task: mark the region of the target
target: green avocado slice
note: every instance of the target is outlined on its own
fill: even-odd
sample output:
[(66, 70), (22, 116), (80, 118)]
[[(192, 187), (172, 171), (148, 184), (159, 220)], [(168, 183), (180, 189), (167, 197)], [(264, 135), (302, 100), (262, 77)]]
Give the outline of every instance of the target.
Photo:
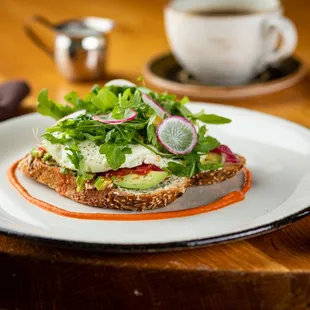
[(213, 153), (208, 153), (207, 155), (203, 156), (201, 160), (201, 164), (205, 165), (210, 164), (218, 164), (222, 163), (222, 156), (221, 154)]
[(168, 172), (162, 171), (152, 171), (145, 175), (131, 174), (119, 177), (113, 177), (112, 180), (114, 184), (120, 187), (128, 189), (132, 189), (143, 190), (151, 188), (158, 184), (164, 180), (165, 180), (168, 175)]

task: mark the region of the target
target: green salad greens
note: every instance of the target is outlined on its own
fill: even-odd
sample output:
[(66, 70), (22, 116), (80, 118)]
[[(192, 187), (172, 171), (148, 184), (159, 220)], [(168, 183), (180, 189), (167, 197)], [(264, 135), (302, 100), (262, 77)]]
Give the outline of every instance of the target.
[[(53, 144), (64, 144), (69, 157), (77, 172), (77, 188), (82, 189), (85, 182), (93, 177), (84, 167), (83, 157), (77, 145), (84, 140), (93, 140), (100, 148), (100, 153), (105, 155), (108, 164), (113, 170), (117, 170), (126, 160), (126, 155), (132, 152), (130, 145), (140, 144), (156, 154), (172, 160), (168, 165), (167, 170), (173, 175), (191, 177), (203, 170), (218, 169), (222, 164), (215, 164), (203, 165), (200, 161), (201, 154), (206, 154), (221, 145), (217, 140), (207, 134), (206, 124), (223, 124), (230, 123), (229, 119), (212, 114), (206, 114), (202, 111), (194, 115), (185, 105), (188, 101), (187, 97), (177, 101), (176, 96), (165, 93), (156, 93), (143, 86), (127, 87), (113, 86), (115, 85), (100, 87), (96, 84), (87, 95), (82, 98), (74, 91), (65, 96), (66, 105), (55, 102), (48, 97), (48, 91), (43, 88), (38, 97), (38, 110), (42, 115), (49, 116), (58, 121), (54, 126), (47, 128), (43, 138)], [(167, 115), (180, 116), (185, 118), (191, 122), (197, 130), (197, 143), (190, 153), (184, 155), (171, 153), (160, 143), (156, 134), (158, 123), (158, 118), (155, 110), (145, 103), (142, 98), (142, 94), (146, 94), (150, 97), (167, 111)], [(123, 119), (129, 109), (135, 110), (137, 116), (133, 119), (119, 124), (102, 123), (92, 117), (95, 115), (109, 114), (112, 119), (119, 120)], [(85, 114), (73, 118), (61, 119), (66, 116), (80, 110), (86, 110)]]

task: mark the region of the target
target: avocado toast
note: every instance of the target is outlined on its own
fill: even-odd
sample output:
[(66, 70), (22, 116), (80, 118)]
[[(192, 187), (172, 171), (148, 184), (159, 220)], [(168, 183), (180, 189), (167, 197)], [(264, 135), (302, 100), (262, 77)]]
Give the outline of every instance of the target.
[(193, 115), (186, 107), (187, 97), (178, 102), (173, 95), (156, 93), (144, 87), (137, 86), (125, 80), (114, 80), (101, 87), (95, 86), (83, 100), (74, 91), (66, 96), (67, 105), (58, 104), (48, 98), (47, 89), (40, 92), (38, 99), (38, 110), (41, 114), (52, 117), (57, 121), (55, 125), (46, 129), (41, 141), (19, 164), (19, 169), (26, 175), (55, 190), (60, 194), (83, 204), (96, 207), (140, 211), (163, 207), (172, 202), (182, 195), (188, 186), (212, 184), (234, 176), (245, 165), (245, 160), (242, 156), (236, 155), (227, 147), (209, 135), (205, 124), (221, 124), (230, 123), (229, 119), (212, 114), (199, 113)]

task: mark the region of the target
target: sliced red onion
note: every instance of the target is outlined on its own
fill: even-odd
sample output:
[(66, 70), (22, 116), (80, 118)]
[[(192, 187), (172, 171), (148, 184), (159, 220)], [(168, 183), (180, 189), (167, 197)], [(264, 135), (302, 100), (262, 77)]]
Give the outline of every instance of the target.
[(239, 160), (229, 147), (225, 145), (220, 145), (220, 146), (213, 150), (212, 151), (212, 152), (217, 153), (219, 153), (223, 155), (224, 162), (229, 163), (239, 163)]
[(136, 118), (137, 114), (135, 110), (131, 109), (126, 110), (126, 111), (123, 119), (116, 119), (112, 117), (112, 113), (107, 114), (95, 115), (93, 117), (94, 120), (98, 121), (103, 123), (116, 125), (119, 124), (130, 121)]
[(197, 143), (197, 132), (195, 128), (191, 122), (184, 117), (176, 116), (165, 118), (158, 127), (156, 132), (158, 141), (162, 144), (165, 149), (174, 154), (188, 154), (193, 150)]
[(112, 86), (128, 87), (134, 87), (137, 85), (127, 80), (123, 79), (113, 79), (115, 80), (111, 80), (104, 85), (105, 86), (109, 86), (114, 85)]
[(148, 105), (153, 109), (154, 109), (156, 113), (160, 118), (164, 119), (165, 115), (170, 116), (170, 114), (160, 105), (156, 102), (148, 95), (144, 93), (142, 95), (142, 99), (144, 103)]
[(72, 113), (58, 120), (57, 123), (61, 122), (67, 119), (76, 119), (78, 116), (86, 114), (86, 110), (84, 109), (82, 110), (80, 110)]

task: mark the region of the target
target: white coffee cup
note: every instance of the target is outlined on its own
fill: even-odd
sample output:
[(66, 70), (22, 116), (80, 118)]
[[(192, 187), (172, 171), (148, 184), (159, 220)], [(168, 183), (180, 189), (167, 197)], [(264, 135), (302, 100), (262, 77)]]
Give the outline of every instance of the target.
[[(165, 7), (165, 21), (166, 31), (173, 54), (181, 66), (198, 80), (210, 85), (237, 85), (246, 84), (270, 65), (274, 65), (293, 54), (297, 43), (297, 32), (293, 22), (282, 16), (283, 10), (278, 0), (174, 0)], [(231, 11), (231, 14), (224, 15), (198, 14), (196, 12), (209, 12)], [(232, 14), (237, 11), (241, 14)], [(244, 10), (244, 14), (239, 12)]]

